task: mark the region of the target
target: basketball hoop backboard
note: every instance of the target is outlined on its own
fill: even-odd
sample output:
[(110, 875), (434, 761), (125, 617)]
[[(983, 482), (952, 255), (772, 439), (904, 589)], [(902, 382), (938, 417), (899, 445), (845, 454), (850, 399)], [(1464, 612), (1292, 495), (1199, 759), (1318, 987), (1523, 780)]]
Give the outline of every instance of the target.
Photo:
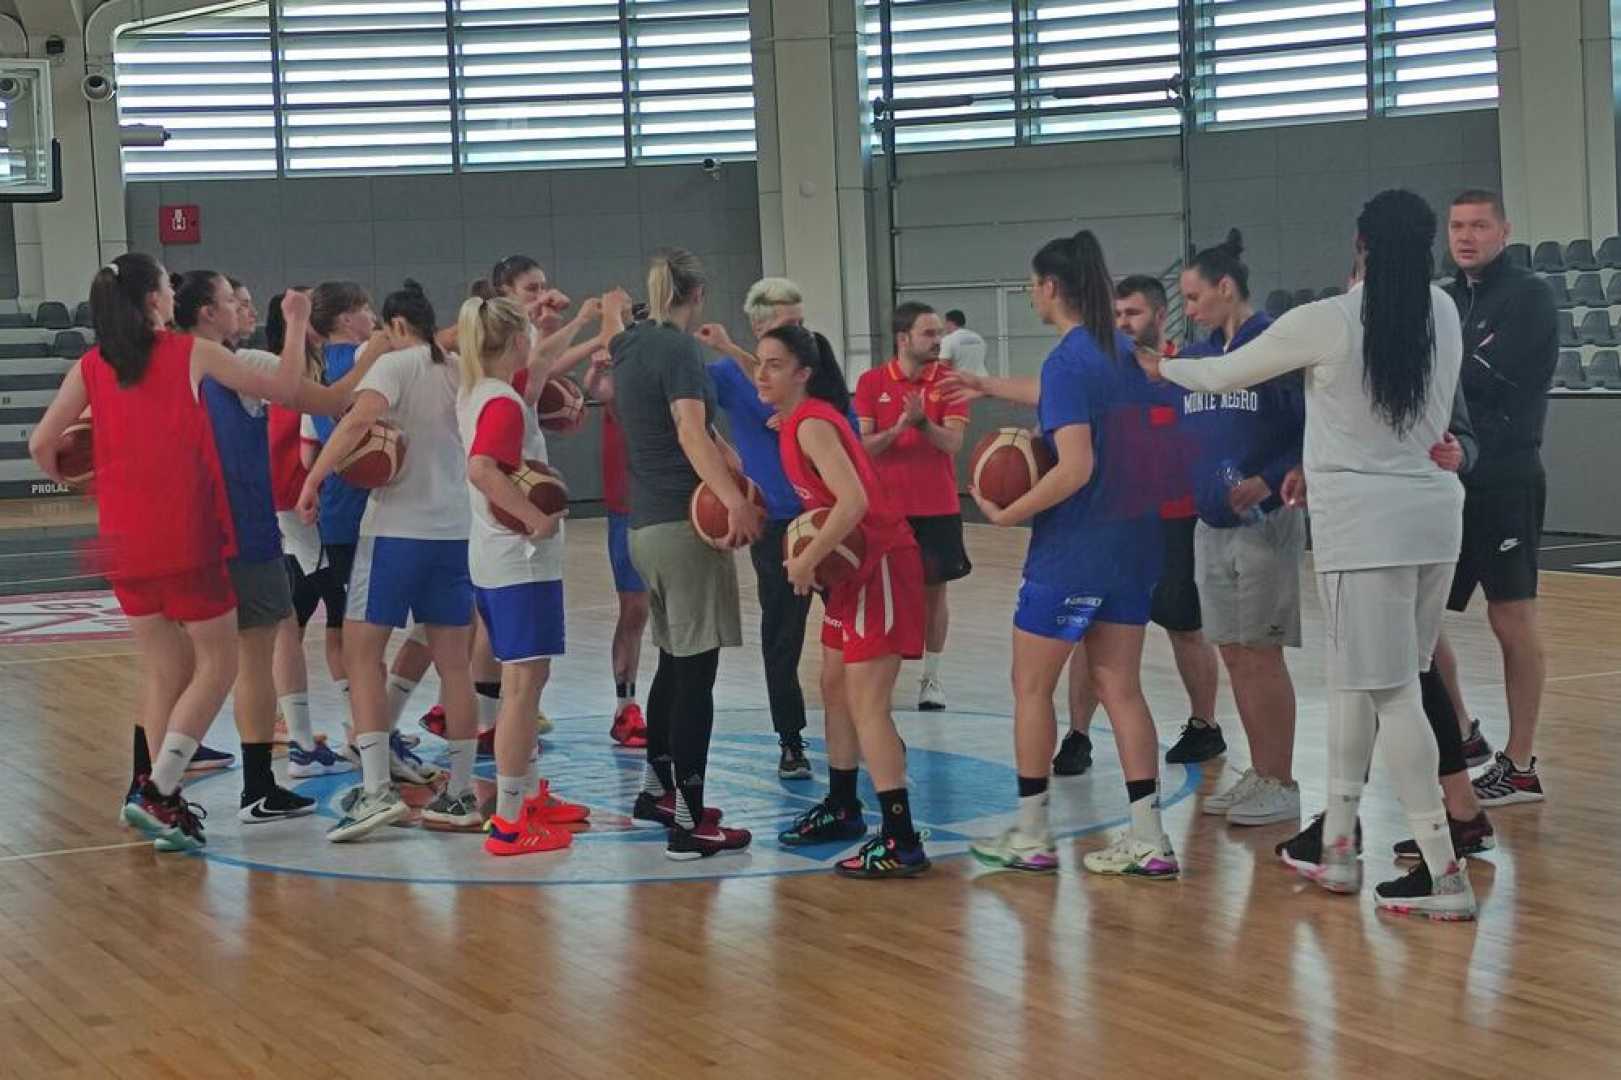
[(60, 153), (55, 142), (51, 104), (50, 65), (46, 61), (0, 58), (0, 134), (5, 152), (0, 153), (0, 203), (53, 201), (61, 198)]

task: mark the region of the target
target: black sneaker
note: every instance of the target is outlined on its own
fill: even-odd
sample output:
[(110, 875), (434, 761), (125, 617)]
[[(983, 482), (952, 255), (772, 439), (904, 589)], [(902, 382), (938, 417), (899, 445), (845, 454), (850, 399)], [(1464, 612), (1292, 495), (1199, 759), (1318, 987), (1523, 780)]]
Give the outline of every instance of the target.
[(746, 850), (753, 837), (748, 830), (723, 827), (709, 817), (706, 807), (705, 821), (696, 830), (687, 830), (676, 826), (670, 829), (665, 856), (673, 861), (690, 861), (722, 854), (735, 853)]
[(246, 792), (242, 794), (238, 818), (243, 824), (255, 824), (275, 821), (312, 814), (315, 809), (315, 800), (295, 793), (277, 785), (272, 787), (269, 792), (262, 795), (252, 796)]
[[(1316, 865), (1321, 863), (1325, 813), (1317, 813), (1307, 827), (1294, 836), (1275, 845), (1275, 854), (1294, 864), (1305, 864)], [(1355, 830), (1355, 852), (1360, 856), (1363, 852), (1363, 830), (1358, 818)]]
[(797, 734), (780, 737), (781, 752), (778, 769), (779, 777), (786, 780), (812, 779), (812, 769), (805, 752), (803, 739)]
[(1192, 764), (1207, 761), (1224, 754), (1226, 750), (1226, 745), (1219, 725), (1196, 718), (1190, 718), (1185, 725), (1176, 743), (1166, 754), (1166, 762), (1172, 764)]
[(828, 798), (805, 811), (785, 830), (778, 834), (779, 843), (790, 847), (839, 842), (847, 843), (862, 838), (866, 833), (868, 827), (862, 816), (862, 805), (858, 801), (853, 808), (838, 807)]
[(1446, 872), (1433, 879), (1428, 866), (1421, 861), (1406, 876), (1375, 886), (1375, 903), (1380, 909), (1399, 914), (1423, 915), (1433, 920), (1450, 921), (1470, 921), (1476, 918), (1476, 900), (1466, 873), (1460, 863), (1453, 863)]
[(1079, 776), (1087, 772), (1092, 764), (1092, 742), (1085, 732), (1070, 730), (1064, 737), (1059, 749), (1052, 762), (1053, 774), (1059, 776)]
[(1493, 750), (1481, 731), (1478, 718), (1471, 718), (1469, 734), (1463, 741), (1462, 752), (1467, 767), (1474, 768), (1485, 764), (1492, 760)]
[[(1494, 830), (1485, 812), (1481, 811), (1473, 821), (1461, 821), (1448, 816), (1448, 823), (1455, 854), (1459, 857), (1472, 856), (1495, 848)], [(1408, 839), (1394, 844), (1394, 855), (1401, 859), (1417, 859), (1421, 857), (1419, 848), (1415, 840)]]

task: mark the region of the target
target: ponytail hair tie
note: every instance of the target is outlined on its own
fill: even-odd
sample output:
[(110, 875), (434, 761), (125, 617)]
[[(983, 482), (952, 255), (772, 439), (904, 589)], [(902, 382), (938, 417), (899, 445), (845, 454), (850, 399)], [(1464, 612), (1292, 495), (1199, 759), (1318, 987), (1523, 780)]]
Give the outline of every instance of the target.
[(115, 262), (110, 262), (104, 266), (103, 269), (113, 274), (113, 276), (118, 277), (119, 275), (119, 268)]

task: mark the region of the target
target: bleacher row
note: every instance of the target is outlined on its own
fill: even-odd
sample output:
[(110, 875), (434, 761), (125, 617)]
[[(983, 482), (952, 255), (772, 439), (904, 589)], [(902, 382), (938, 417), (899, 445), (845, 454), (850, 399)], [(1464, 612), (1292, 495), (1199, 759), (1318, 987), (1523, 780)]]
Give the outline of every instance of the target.
[(0, 310), (0, 499), (67, 493), (42, 475), (27, 454), (27, 440), (34, 425), (39, 421), (69, 368), (88, 349), (93, 339), (88, 305), (81, 304), (75, 309), (58, 302), (45, 302), (31, 313)]

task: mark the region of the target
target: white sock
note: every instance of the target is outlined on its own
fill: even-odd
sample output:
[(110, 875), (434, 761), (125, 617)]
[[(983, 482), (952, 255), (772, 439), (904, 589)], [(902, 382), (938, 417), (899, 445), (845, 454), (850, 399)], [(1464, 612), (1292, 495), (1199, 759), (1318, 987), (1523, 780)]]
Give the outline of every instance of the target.
[(1154, 794), (1134, 800), (1130, 804), (1130, 833), (1137, 841), (1159, 845), (1165, 835), (1162, 823), (1160, 796), (1157, 778)]
[(482, 694), (476, 694), (478, 721), (478, 729), (479, 733), (494, 730), (500, 710), (501, 702), (499, 697), (488, 697)]
[(183, 734), (170, 730), (165, 736), (152, 769), (150, 780), (162, 795), (172, 795), (179, 786), (186, 769), (199, 745), (199, 741)]
[(314, 748), (314, 737), (309, 712), (308, 692), (298, 692), (281, 696), (278, 700), (279, 708), (288, 728), (290, 741), (306, 751)]
[(1033, 838), (1044, 838), (1050, 833), (1049, 814), (1049, 792), (1044, 790), (1039, 794), (1019, 797), (1019, 815), (1018, 828), (1025, 836)]
[(387, 714), (389, 718), (391, 730), (398, 727), (411, 694), (418, 685), (417, 681), (408, 679), (391, 673), (387, 680)]
[(449, 751), (450, 775), (446, 790), (453, 796), (459, 796), (473, 790), (473, 772), (477, 749), (477, 739), (448, 740)]
[(925, 651), (923, 677), (927, 679), (938, 680), (943, 653)]
[(367, 732), (358, 734), (354, 739), (361, 758), (364, 789), (368, 795), (376, 795), (391, 783), (391, 764), (388, 732)]
[(1394, 784), (1424, 861), (1434, 879), (1440, 877), (1456, 860), (1440, 788), (1436, 780), (1439, 752), (1423, 710), (1419, 683), (1415, 680), (1399, 688), (1375, 691), (1370, 694), (1378, 712), (1382, 763)]
[(495, 815), (508, 822), (516, 822), (521, 811), (523, 802), (528, 798), (531, 790), (525, 777), (497, 776), (497, 798)]
[[(1323, 843), (1326, 847), (1342, 839), (1354, 839), (1356, 820), (1362, 791), (1369, 773), (1378, 725), (1373, 699), (1367, 692), (1336, 690), (1329, 694), (1329, 759), (1328, 796), (1325, 811)], [(1432, 759), (1429, 771), (1430, 781), (1434, 783), (1436, 767)]]

